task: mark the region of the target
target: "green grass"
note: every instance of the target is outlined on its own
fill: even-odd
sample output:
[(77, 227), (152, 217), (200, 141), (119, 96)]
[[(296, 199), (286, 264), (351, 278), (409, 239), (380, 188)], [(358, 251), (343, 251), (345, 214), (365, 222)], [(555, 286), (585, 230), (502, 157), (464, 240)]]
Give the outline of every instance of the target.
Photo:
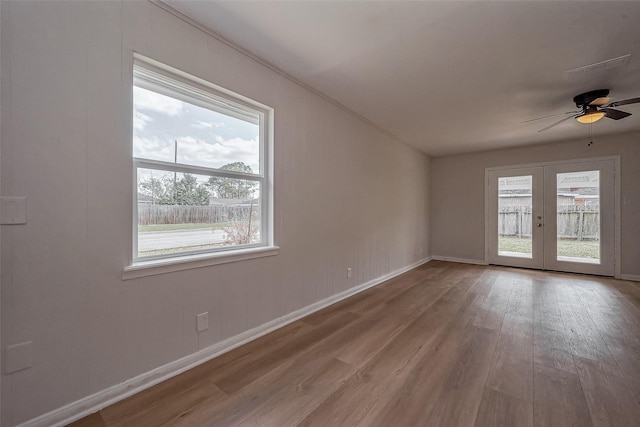
[[(558, 240), (558, 256), (599, 259), (599, 242), (597, 241)], [(531, 238), (503, 237), (499, 237), (499, 251), (522, 253), (531, 253)]]
[(140, 251), (138, 255), (140, 257), (147, 257), (152, 256), (172, 254), (177, 253), (194, 251), (218, 248), (226, 245), (222, 243), (217, 244), (201, 245), (163, 249), (157, 250)]
[[(216, 223), (196, 223), (174, 224), (143, 225), (138, 225), (138, 232), (142, 233), (147, 232), (176, 231), (181, 230), (209, 229), (210, 230), (221, 229), (232, 226), (235, 223), (229, 222), (220, 222)], [(259, 220), (254, 220), (253, 224), (259, 225)]]
[(530, 253), (531, 253), (532, 249), (532, 243), (530, 238), (504, 237), (499, 237), (499, 243), (498, 247), (500, 252)]
[(197, 223), (175, 224), (144, 225), (138, 225), (138, 232), (147, 232), (170, 231), (184, 230), (203, 229), (220, 229), (230, 224), (227, 222), (221, 222), (219, 223)]

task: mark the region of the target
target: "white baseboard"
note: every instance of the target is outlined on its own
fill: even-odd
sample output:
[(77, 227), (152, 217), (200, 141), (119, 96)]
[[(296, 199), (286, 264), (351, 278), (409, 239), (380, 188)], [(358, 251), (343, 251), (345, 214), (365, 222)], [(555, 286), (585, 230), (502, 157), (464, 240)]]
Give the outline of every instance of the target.
[(488, 264), (485, 260), (468, 259), (452, 257), (440, 256), (435, 255), (430, 258), (434, 260), (445, 261), (463, 263), (469, 264), (486, 265)]
[(333, 304), (397, 276), (430, 261), (432, 257), (428, 257), (405, 267), (339, 293), (232, 337), (189, 355), (115, 385), (23, 423), (16, 427), (40, 427), (63, 426), (98, 411), (103, 408), (115, 403), (193, 368), (233, 349)]
[(621, 274), (618, 278), (623, 280), (632, 281), (636, 281), (640, 282), (640, 275), (633, 275), (625, 274)]

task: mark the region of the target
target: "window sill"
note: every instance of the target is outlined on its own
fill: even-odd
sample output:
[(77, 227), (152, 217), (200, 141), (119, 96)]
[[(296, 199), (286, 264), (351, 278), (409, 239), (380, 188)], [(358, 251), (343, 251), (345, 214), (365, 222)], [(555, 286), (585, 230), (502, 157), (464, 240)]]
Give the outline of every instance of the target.
[(156, 260), (138, 262), (124, 268), (122, 275), (122, 280), (129, 280), (147, 276), (156, 275), (210, 266), (241, 261), (258, 258), (277, 255), (280, 251), (278, 246), (263, 247), (216, 253), (211, 253)]

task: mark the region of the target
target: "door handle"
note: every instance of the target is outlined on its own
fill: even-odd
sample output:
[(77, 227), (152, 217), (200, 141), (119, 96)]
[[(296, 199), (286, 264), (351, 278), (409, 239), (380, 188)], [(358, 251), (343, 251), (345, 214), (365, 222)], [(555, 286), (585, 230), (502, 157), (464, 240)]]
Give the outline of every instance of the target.
[(542, 224), (541, 223), (537, 223), (536, 226), (537, 227), (542, 227)]

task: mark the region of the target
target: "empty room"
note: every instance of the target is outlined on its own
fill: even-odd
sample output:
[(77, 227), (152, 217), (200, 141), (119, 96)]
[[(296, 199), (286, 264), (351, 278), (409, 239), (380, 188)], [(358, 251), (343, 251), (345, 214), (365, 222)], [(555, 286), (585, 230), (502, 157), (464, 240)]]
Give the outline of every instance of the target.
[(640, 426), (640, 1), (372, 1), (2, 0), (0, 10), (0, 427), (224, 426)]

